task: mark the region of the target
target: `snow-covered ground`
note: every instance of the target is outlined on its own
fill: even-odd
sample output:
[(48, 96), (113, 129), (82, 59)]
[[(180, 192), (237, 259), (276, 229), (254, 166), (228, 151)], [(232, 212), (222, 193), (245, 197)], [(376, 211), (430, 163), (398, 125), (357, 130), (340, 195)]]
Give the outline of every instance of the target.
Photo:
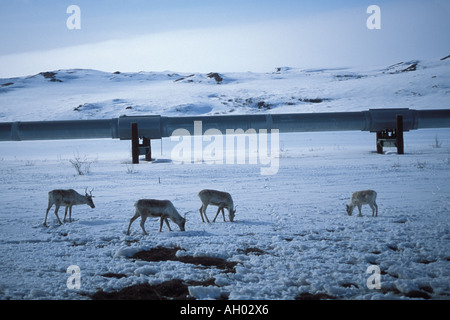
[[(167, 139), (152, 142), (155, 162), (131, 165), (130, 141), (109, 140), (16, 142), (0, 142), (0, 299), (86, 299), (100, 289), (110, 292), (138, 283), (154, 284), (173, 279), (201, 281), (214, 278), (216, 286), (190, 288), (191, 295), (199, 299), (216, 298), (222, 294), (231, 299), (294, 299), (303, 293), (323, 294), (340, 299), (412, 299), (417, 298), (450, 299), (450, 129), (428, 129), (405, 133), (405, 155), (397, 155), (395, 149), (386, 148), (383, 155), (375, 153), (375, 134), (361, 132), (280, 134), (279, 171), (275, 175), (261, 176), (261, 164), (208, 164), (197, 159), (192, 163), (179, 164), (170, 159), (175, 142)], [(204, 74), (178, 75), (171, 73), (110, 74), (89, 70), (57, 71), (52, 75), (0, 80), (0, 121), (107, 118), (127, 114), (191, 115), (266, 112), (310, 112), (366, 110), (370, 108), (407, 107), (414, 109), (450, 108), (449, 61), (418, 62), (415, 71), (401, 72), (417, 62), (364, 70), (298, 70), (283, 68), (267, 74), (221, 74), (224, 80), (220, 83)], [(137, 220), (132, 226), (130, 236), (125, 234), (135, 201), (141, 198), (170, 199), (181, 214), (187, 213), (186, 231), (182, 233), (172, 221), (172, 233), (165, 226), (160, 234), (157, 219), (148, 219), (146, 225), (149, 236), (143, 236)], [(42, 225), (47, 205), (47, 192), (54, 188), (93, 189), (95, 209), (80, 205), (73, 209), (73, 222), (59, 226), (51, 209), (47, 228)], [(231, 192), (237, 207), (235, 222), (202, 223), (198, 210), (201, 204), (196, 194), (205, 187)], [(179, 247), (178, 256), (209, 256), (237, 262), (234, 272), (202, 267), (178, 261), (145, 262), (128, 258), (136, 251), (158, 247)], [(379, 217), (372, 217), (369, 207), (363, 206), (363, 217), (346, 215), (345, 206), (353, 191), (369, 188), (378, 191)], [(67, 288), (68, 267), (74, 265), (80, 268), (80, 290)], [(366, 273), (370, 266), (380, 267), (380, 289), (367, 288), (376, 273)], [(78, 175), (70, 162), (76, 158), (90, 164), (85, 175)], [(121, 279), (102, 276), (107, 273), (124, 274)], [(211, 206), (207, 212), (211, 221), (216, 211)]]

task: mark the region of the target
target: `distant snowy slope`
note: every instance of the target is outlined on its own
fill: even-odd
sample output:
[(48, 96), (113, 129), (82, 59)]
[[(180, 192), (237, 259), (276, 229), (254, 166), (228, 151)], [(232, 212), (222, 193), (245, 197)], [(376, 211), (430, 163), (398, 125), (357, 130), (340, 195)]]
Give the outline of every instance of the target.
[(366, 110), (370, 108), (402, 108), (427, 109), (450, 108), (450, 59), (437, 59), (430, 61), (411, 61), (397, 63), (389, 66), (366, 68), (304, 69), (280, 67), (269, 73), (236, 73), (182, 74), (171, 72), (108, 73), (92, 70), (78, 69), (44, 72), (27, 77), (0, 79), (0, 122), (15, 121), (71, 119), (112, 118), (123, 115), (154, 114), (175, 116), (187, 115), (238, 114), (262, 112), (285, 113), (344, 111)]

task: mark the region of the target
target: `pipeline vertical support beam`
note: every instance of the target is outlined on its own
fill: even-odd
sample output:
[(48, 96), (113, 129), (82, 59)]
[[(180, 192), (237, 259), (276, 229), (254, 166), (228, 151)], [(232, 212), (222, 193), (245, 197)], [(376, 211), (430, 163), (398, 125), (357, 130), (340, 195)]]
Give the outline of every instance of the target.
[(144, 150), (145, 154), (145, 160), (148, 161), (153, 161), (151, 151), (151, 141), (149, 138), (145, 137), (143, 137), (143, 141), (142, 146)]
[(404, 154), (404, 121), (402, 115), (396, 115), (395, 128), (391, 128), (376, 132), (377, 148), (377, 153), (383, 154), (383, 147), (397, 147), (397, 154)]
[(142, 137), (143, 141), (141, 145), (139, 141), (140, 140), (139, 133), (138, 123), (134, 122), (133, 121), (130, 125), (131, 129), (131, 134), (132, 156), (132, 163), (135, 164), (139, 164), (139, 156), (141, 155), (145, 155), (145, 160), (148, 161), (153, 161), (152, 157), (151, 156), (151, 139), (146, 137)]
[(131, 123), (131, 136), (132, 156), (132, 163), (134, 164), (138, 164), (139, 162), (139, 143), (138, 128), (138, 124), (136, 123)]
[(403, 116), (401, 115), (397, 115), (396, 118), (396, 138), (397, 154), (404, 154), (404, 150), (403, 125)]
[(384, 129), (386, 130), (376, 132), (377, 144), (377, 153), (379, 154), (383, 154), (383, 148), (386, 147), (397, 147), (396, 130), (397, 129)]
[(381, 142), (382, 136), (382, 132), (378, 131), (376, 133), (376, 143), (377, 153), (379, 154), (383, 154), (383, 146)]

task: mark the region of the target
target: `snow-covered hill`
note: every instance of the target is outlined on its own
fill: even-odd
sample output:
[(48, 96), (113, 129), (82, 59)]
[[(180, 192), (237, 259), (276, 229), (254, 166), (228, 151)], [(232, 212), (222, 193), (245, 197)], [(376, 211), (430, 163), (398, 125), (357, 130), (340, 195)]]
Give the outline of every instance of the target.
[[(171, 160), (175, 140), (153, 141), (154, 162), (131, 165), (130, 141), (102, 140), (0, 142), (0, 299), (88, 299), (98, 292), (114, 293), (126, 288), (131, 294), (133, 286), (180, 279), (186, 286), (188, 296), (200, 299), (298, 299), (317, 298), (340, 299), (450, 299), (450, 129), (405, 132), (405, 155), (397, 155), (394, 149), (386, 148), (384, 155), (376, 154), (374, 134), (363, 132), (280, 134), (279, 169), (275, 175), (260, 175), (261, 164), (210, 164), (199, 157), (183, 165)], [(270, 73), (177, 74), (172, 72), (108, 73), (91, 70), (60, 70), (27, 77), (0, 80), (0, 121), (109, 118), (124, 115), (149, 114), (176, 115), (346, 111), (405, 107), (415, 109), (450, 108), (450, 59), (431, 61), (413, 61), (364, 70), (351, 68), (312, 70), (278, 68)], [(132, 226), (130, 235), (125, 234), (135, 201), (142, 198), (170, 199), (187, 220), (184, 233), (171, 221), (172, 233), (165, 226), (160, 234), (157, 219), (147, 219), (146, 226), (149, 236), (143, 236), (137, 220)], [(73, 188), (82, 193), (86, 187), (93, 190), (95, 209), (84, 206), (73, 207), (73, 222), (59, 226), (51, 209), (47, 228), (42, 225), (47, 207), (47, 192), (57, 188)], [(205, 187), (231, 192), (237, 207), (235, 222), (202, 223), (198, 210), (201, 204), (196, 194)], [(369, 207), (363, 207), (363, 217), (346, 215), (345, 206), (353, 191), (371, 188), (378, 192), (379, 217), (371, 217)], [(134, 253), (160, 247), (176, 250), (175, 256), (164, 255), (162, 261), (146, 261), (132, 257)], [(73, 288), (77, 283), (70, 265), (80, 268), (79, 289)], [(205, 262), (228, 262), (226, 269)], [(74, 160), (83, 166), (79, 176), (73, 166)], [(211, 221), (216, 211), (210, 206), (208, 214)]]
[(91, 70), (62, 70), (42, 73), (28, 77), (5, 79), (0, 79), (0, 121), (108, 118), (134, 114), (187, 115), (238, 114), (260, 112), (282, 113), (348, 111), (365, 110), (372, 108), (393, 108), (434, 109), (450, 107), (450, 59), (438, 60), (432, 61), (413, 61), (403, 62), (388, 66), (368, 68), (365, 70), (348, 68), (307, 70), (284, 67), (276, 68), (272, 73), (238, 73), (180, 74), (172, 72), (108, 73)]

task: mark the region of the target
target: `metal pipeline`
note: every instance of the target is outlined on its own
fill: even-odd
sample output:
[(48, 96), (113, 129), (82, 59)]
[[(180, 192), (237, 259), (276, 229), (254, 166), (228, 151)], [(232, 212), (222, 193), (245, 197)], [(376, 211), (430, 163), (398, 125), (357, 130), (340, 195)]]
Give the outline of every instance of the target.
[(0, 123), (0, 141), (13, 141), (36, 140), (48, 140), (71, 139), (85, 139), (108, 138), (118, 138), (118, 134), (117, 119), (107, 119), (105, 120), (84, 120), (40, 121), (14, 122)]
[(280, 133), (291, 132), (346, 131), (366, 131), (375, 132), (396, 128), (396, 115), (403, 115), (403, 127), (405, 131), (427, 128), (450, 128), (450, 109), (426, 110), (414, 110), (406, 109), (371, 109), (367, 111), (351, 112), (316, 113), (236, 115), (173, 117), (168, 117), (156, 115), (144, 116), (125, 116), (111, 119), (95, 120), (37, 121), (0, 123), (0, 141), (45, 140), (72, 139), (89, 139), (108, 138), (126, 140), (131, 140), (131, 123), (138, 123), (139, 136), (154, 139), (171, 136), (175, 133), (179, 135), (196, 135), (194, 123), (200, 120), (202, 125), (202, 134), (209, 134), (208, 129), (216, 129), (225, 134), (227, 130), (234, 130), (241, 129), (245, 132), (250, 129), (258, 130), (265, 129), (269, 132), (273, 129), (278, 129)]

